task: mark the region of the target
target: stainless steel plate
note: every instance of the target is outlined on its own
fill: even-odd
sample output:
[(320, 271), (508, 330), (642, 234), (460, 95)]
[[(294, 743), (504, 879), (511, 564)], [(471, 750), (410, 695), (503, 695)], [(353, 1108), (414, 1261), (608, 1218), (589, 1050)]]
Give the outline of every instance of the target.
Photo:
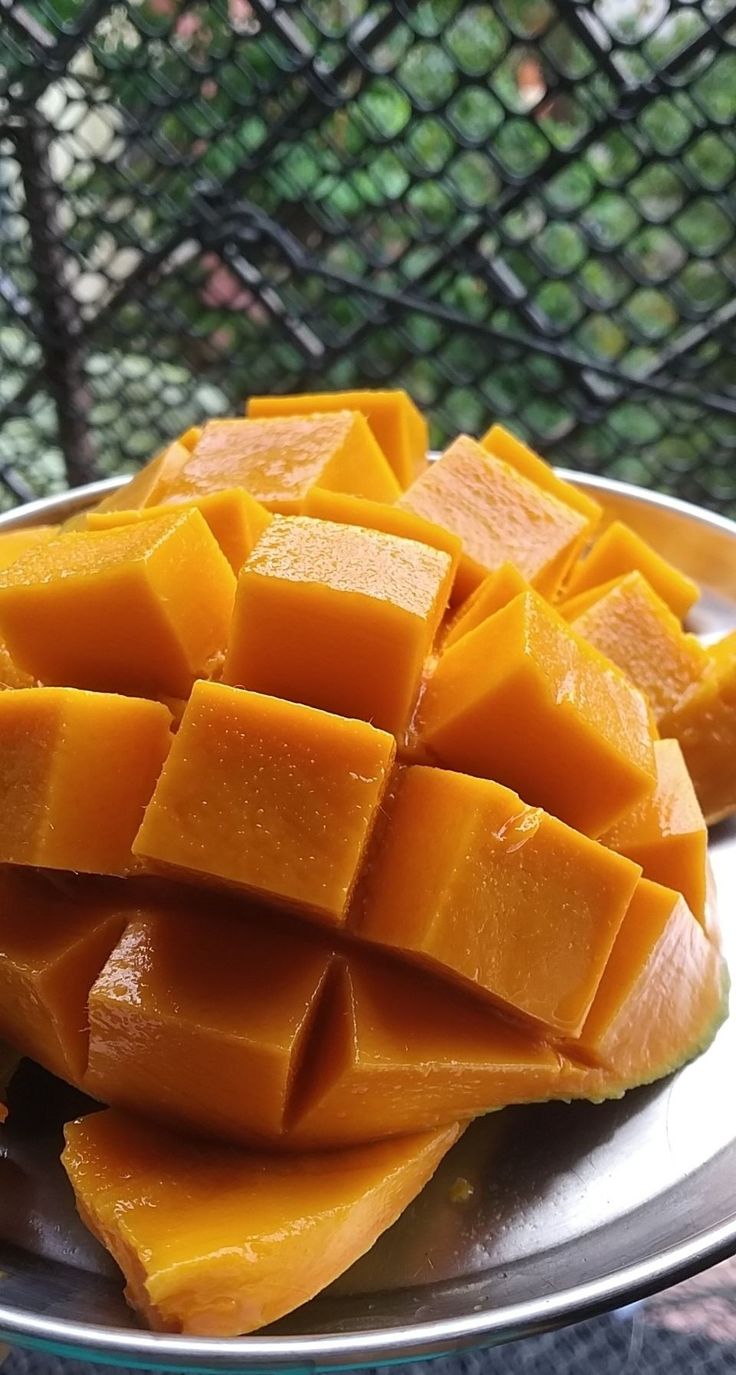
[[(62, 1122), (80, 1107), (67, 1089), (29, 1065), (16, 1077), (0, 1162), (0, 1334), (10, 1341), (98, 1361), (192, 1371), (286, 1369), (300, 1371), (406, 1361), (455, 1349), (502, 1342), (571, 1321), (652, 1291), (736, 1252), (736, 1017), (730, 1018), (705, 1056), (672, 1078), (607, 1105), (557, 1105), (507, 1110), (473, 1125), (424, 1193), (376, 1247), (323, 1295), (261, 1336), (225, 1341), (155, 1335), (139, 1330), (123, 1302), (119, 1274), (78, 1222), (58, 1159)], [(711, 638), (736, 625), (736, 525), (683, 504), (602, 480), (577, 478), (704, 584), (706, 591), (694, 628)], [(712, 834), (712, 857), (732, 967), (736, 970), (736, 827), (727, 823)], [(65, 517), (116, 485), (113, 481), (25, 508), (0, 519), (2, 527)], [(452, 1202), (451, 1185), (461, 1175), (473, 1186), (467, 1203)]]

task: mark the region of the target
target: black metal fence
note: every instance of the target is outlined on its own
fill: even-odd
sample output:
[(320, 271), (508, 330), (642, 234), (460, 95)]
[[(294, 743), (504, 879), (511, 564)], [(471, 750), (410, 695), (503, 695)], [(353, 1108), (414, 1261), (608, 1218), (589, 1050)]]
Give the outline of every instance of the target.
[(352, 385), (405, 385), (432, 416), (435, 441), (504, 417), (557, 461), (661, 487), (736, 510), (736, 7), (725, 0), (497, 0), (492, 4), (436, 0), (387, 4), (355, 0), (137, 0), (0, 0), (0, 468), (6, 503), (136, 464), (189, 421), (238, 407), (246, 392)]

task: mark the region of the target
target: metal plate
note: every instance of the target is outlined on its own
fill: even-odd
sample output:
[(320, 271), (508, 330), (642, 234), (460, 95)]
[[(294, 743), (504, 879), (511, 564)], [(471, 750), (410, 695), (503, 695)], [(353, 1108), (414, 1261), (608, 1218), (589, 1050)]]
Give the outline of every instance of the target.
[[(99, 1361), (192, 1371), (289, 1369), (302, 1371), (404, 1361), (456, 1349), (502, 1342), (571, 1321), (662, 1287), (736, 1251), (736, 1017), (729, 1019), (707, 1054), (666, 1082), (628, 1094), (621, 1102), (509, 1109), (472, 1126), (419, 1199), (375, 1248), (324, 1294), (262, 1335), (223, 1342), (140, 1332), (123, 1302), (119, 1274), (78, 1222), (58, 1159), (62, 1121), (80, 1106), (67, 1089), (29, 1065), (15, 1080), (0, 1162), (0, 1334), (14, 1342)], [(581, 485), (594, 490), (707, 588), (693, 628), (711, 638), (736, 625), (736, 525), (688, 506), (605, 481), (581, 477)], [(730, 822), (713, 832), (711, 851), (732, 967), (736, 969), (736, 828)], [(108, 482), (2, 517), (2, 527), (65, 517), (115, 485)], [(467, 1203), (452, 1202), (451, 1185), (463, 1175), (474, 1189)]]

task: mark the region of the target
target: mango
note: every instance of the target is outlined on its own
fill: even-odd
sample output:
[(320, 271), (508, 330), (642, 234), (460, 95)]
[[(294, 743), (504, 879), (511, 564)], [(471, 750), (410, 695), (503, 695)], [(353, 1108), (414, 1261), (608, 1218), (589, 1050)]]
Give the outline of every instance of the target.
[(453, 569), (449, 555), (413, 541), (371, 530), (303, 517), (275, 517), (240, 573), (229, 647), (222, 675), (224, 681), (342, 715), (370, 721), (383, 730), (403, 735), (416, 703), (424, 662), (449, 596)]
[(352, 1149), (284, 1158), (192, 1142), (112, 1109), (67, 1125), (63, 1163), (73, 1187), (82, 1219), (114, 1257), (125, 1275), (127, 1300), (155, 1330), (214, 1337), (236, 1336), (267, 1325), (312, 1297), (364, 1253), (422, 1189), (460, 1133), (457, 1126)]
[(232, 568), (237, 573), (271, 519), (270, 514), (241, 487), (211, 494), (195, 501), (178, 504), (166, 504), (126, 510), (90, 511), (86, 518), (86, 528), (90, 530), (105, 530), (138, 523), (142, 521), (170, 517), (175, 513), (196, 509), (200, 512)]
[(20, 1054), (30, 1056), (52, 1072), (80, 1086), (86, 1067), (88, 1050), (87, 999), (90, 988), (120, 936), (125, 920), (118, 905), (120, 896), (91, 880), (65, 874), (63, 880), (31, 871), (0, 868), (0, 1033)]
[(16, 665), (6, 645), (0, 639), (0, 690), (14, 689), (35, 686), (35, 679)]
[(591, 530), (602, 518), (602, 508), (595, 499), (555, 473), (554, 468), (521, 440), (499, 424), (493, 424), (480, 440), (483, 448), (512, 467), (539, 487), (586, 517)]
[(462, 551), (462, 542), (459, 537), (440, 525), (422, 518), (394, 504), (375, 501), (345, 493), (314, 487), (308, 494), (304, 504), (304, 514), (318, 519), (367, 528), (417, 541), (449, 555), (452, 561), (454, 578)]
[(714, 824), (736, 812), (736, 643), (736, 631), (706, 650), (706, 670), (684, 693), (660, 720), (661, 735), (675, 737), (679, 742), (707, 823)]
[(170, 713), (160, 702), (60, 688), (29, 688), (0, 693), (0, 794), (3, 798), (4, 822), (0, 835), (0, 862), (102, 874), (124, 874), (133, 866), (131, 848), (170, 744)]
[(579, 1089), (586, 1096), (619, 1096), (623, 1091), (665, 1076), (706, 1048), (727, 1013), (727, 970), (718, 949), (709, 941), (680, 894), (643, 878), (638, 884), (581, 1035), (573, 1052), (604, 1071), (597, 1076), (584, 1075)]
[(580, 636), (619, 666), (646, 696), (658, 725), (688, 689), (702, 677), (708, 662), (706, 652), (695, 637), (683, 631), (677, 619), (640, 573), (633, 572), (563, 603), (562, 613)]
[(598, 836), (654, 789), (655, 770), (648, 712), (643, 696), (619, 669), (584, 641), (535, 592), (519, 596), (459, 640), (442, 655), (424, 691), (418, 715), (420, 740), (447, 767), (498, 780), (575, 828), (591, 836)]
[[(180, 468), (186, 463), (190, 450), (188, 443), (184, 444), (179, 441), (173, 441), (162, 450), (152, 459), (124, 485), (100, 501), (94, 510), (103, 512), (141, 508), (158, 503), (160, 499), (159, 492), (174, 479)], [(192, 432), (187, 432), (186, 438)]]
[(280, 928), (267, 910), (230, 908), (215, 894), (192, 899), (172, 894), (144, 899), (92, 988), (89, 999), (90, 1047), (85, 1087), (94, 1098), (214, 1137), (234, 1141), (269, 1140), (283, 1133), (289, 1098), (325, 984), (331, 952), (313, 933)]
[(340, 925), (387, 782), (395, 752), (395, 739), (365, 723), (344, 719), (303, 706), (201, 680), (195, 686), (134, 845), (135, 854), (165, 868), (217, 879)]
[(26, 552), (12, 567), (0, 572), (0, 631), (17, 666), (45, 683), (146, 696), (165, 694), (187, 696), (194, 678), (204, 673), (227, 639), (236, 585), (233, 573), (199, 511), (194, 510), (113, 530), (76, 532)]
[(548, 597), (554, 594), (584, 542), (589, 523), (586, 517), (541, 488), (501, 460), (487, 453), (478, 443), (466, 436), (461, 436), (399, 498), (398, 507), (443, 526), (462, 539), (464, 550), (455, 584), (458, 600), (468, 597), (486, 575), (510, 561), (534, 587)]
[(349, 925), (361, 938), (383, 944), (447, 975), (544, 1028), (574, 1036), (580, 1032), (641, 871), (637, 865), (576, 832), (537, 807), (529, 807), (512, 791), (492, 781), (422, 766), (409, 766), (404, 772), (354, 903)]
[(4, 531), (0, 532), (0, 570), (10, 567), (23, 554), (28, 550), (47, 543), (56, 537), (59, 532), (59, 527), (51, 524), (44, 524)]
[(656, 780), (655, 789), (601, 838), (604, 844), (629, 858), (641, 866), (645, 877), (682, 894), (690, 909), (702, 924), (705, 919), (707, 880), (707, 829), (680, 746), (674, 738), (654, 742)]
[(446, 650), (459, 639), (505, 606), (517, 596), (532, 589), (513, 564), (506, 563), (494, 572), (487, 575), (470, 596), (463, 601), (447, 625), (442, 641), (442, 651)]
[(333, 414), (254, 420), (225, 419), (208, 421), (192, 453), (169, 481), (161, 480), (155, 490), (158, 503), (171, 500), (190, 501), (226, 488), (243, 487), (270, 511), (285, 514), (299, 513), (310, 490), (316, 485), (391, 503), (400, 493), (400, 486), (363, 416), (356, 412), (338, 411)]
[(566, 597), (571, 598), (633, 572), (639, 572), (658, 596), (663, 600), (678, 619), (683, 620), (700, 596), (698, 585), (662, 556), (644, 539), (622, 521), (612, 521), (598, 538), (589, 553), (576, 564), (572, 570), (565, 590)]
[(249, 397), (245, 411), (250, 418), (303, 415), (341, 411), (359, 411), (364, 417), (393, 470), (402, 488), (406, 487), (426, 464), (428, 444), (428, 429), (424, 417), (404, 390), (364, 390)]
[(553, 1097), (557, 1091), (561, 1064), (559, 1053), (460, 992), (425, 974), (353, 948), (335, 960), (331, 982), (302, 1065), (290, 1109), (288, 1141), (291, 1146), (341, 1145), (431, 1127), (457, 1118), (464, 1119), (508, 1105)]

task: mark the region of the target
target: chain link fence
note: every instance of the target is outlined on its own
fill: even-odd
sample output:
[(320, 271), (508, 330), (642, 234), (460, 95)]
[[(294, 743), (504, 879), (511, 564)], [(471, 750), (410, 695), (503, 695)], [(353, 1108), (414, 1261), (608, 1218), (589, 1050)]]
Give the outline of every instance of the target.
[(129, 0), (0, 0), (0, 505), (134, 466), (190, 421), (239, 408), (247, 392), (361, 385), (405, 385), (430, 415), (436, 445), (460, 429), (478, 431), (493, 418), (505, 419), (555, 461), (658, 487), (736, 511), (736, 207), (736, 7), (725, 0), (498, 0), (493, 4), (440, 0), (384, 4), (360, 0)]

